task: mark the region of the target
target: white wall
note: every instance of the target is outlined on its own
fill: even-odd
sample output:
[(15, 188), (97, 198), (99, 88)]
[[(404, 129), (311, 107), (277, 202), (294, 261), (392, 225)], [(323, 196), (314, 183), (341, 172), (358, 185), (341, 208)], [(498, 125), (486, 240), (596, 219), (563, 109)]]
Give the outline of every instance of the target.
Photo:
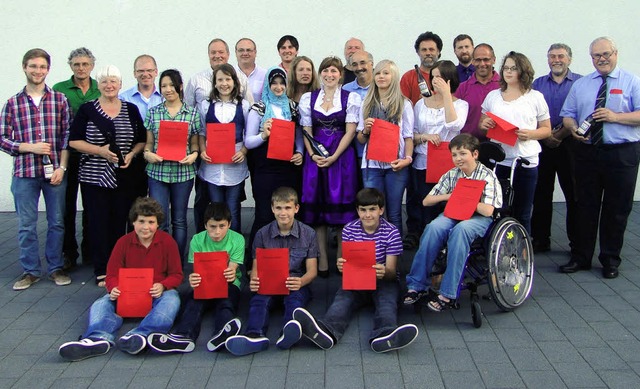
[[(72, 49), (82, 46), (89, 47), (97, 58), (97, 65), (114, 64), (124, 72), (124, 89), (133, 85), (132, 62), (138, 54), (147, 53), (156, 57), (160, 71), (172, 67), (178, 68), (186, 78), (209, 65), (206, 52), (208, 42), (215, 37), (224, 38), (232, 47), (240, 37), (250, 37), (257, 42), (259, 65), (266, 67), (279, 63), (276, 44), (281, 35), (292, 34), (300, 41), (300, 54), (310, 56), (317, 64), (327, 55), (343, 56), (343, 44), (351, 35), (361, 38), (376, 61), (386, 58), (392, 59), (403, 69), (410, 69), (417, 60), (413, 47), (416, 36), (429, 29), (444, 39), (443, 59), (455, 60), (451, 42), (458, 33), (468, 33), (477, 43), (487, 42), (493, 45), (499, 61), (508, 50), (523, 51), (531, 60), (538, 76), (548, 72), (545, 55), (549, 44), (560, 41), (569, 44), (574, 50), (573, 70), (580, 73), (592, 72), (587, 45), (597, 36), (610, 35), (617, 41), (619, 48), (619, 65), (640, 75), (640, 52), (634, 43), (640, 2), (628, 0), (613, 1), (604, 6), (602, 2), (593, 0), (575, 1), (540, 0), (535, 2), (515, 0), (495, 0), (484, 2), (469, 0), (446, 2), (426, 0), (366, 1), (310, 0), (250, 1), (210, 1), (125, 0), (105, 1), (33, 0), (27, 2), (4, 1), (0, 48), (3, 58), (0, 62), (0, 100), (4, 101), (25, 85), (20, 59), (29, 48), (42, 47), (52, 55), (52, 66), (48, 79), (49, 86), (71, 75), (65, 60)], [(14, 210), (10, 187), (12, 158), (0, 152), (0, 211)]]

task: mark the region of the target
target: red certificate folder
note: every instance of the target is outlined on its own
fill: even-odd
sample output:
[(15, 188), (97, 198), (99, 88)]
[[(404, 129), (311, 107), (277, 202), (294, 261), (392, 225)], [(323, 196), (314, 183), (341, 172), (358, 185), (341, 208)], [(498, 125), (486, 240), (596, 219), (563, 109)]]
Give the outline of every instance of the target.
[(260, 284), (258, 294), (265, 295), (288, 295), (289, 291), (286, 287), (286, 280), (289, 275), (289, 252), (288, 248), (274, 248), (270, 249), (256, 248), (256, 255), (258, 276)]
[(157, 154), (165, 160), (174, 161), (180, 161), (186, 157), (186, 147), (188, 136), (188, 122), (170, 121), (160, 121), (158, 137), (158, 143)]
[(235, 153), (235, 123), (207, 123), (206, 152), (211, 159), (211, 163), (232, 163), (232, 158)]
[(437, 146), (430, 142), (427, 143), (427, 160), (426, 179), (426, 183), (437, 183), (443, 174), (444, 174), (454, 167), (454, 165), (449, 147), (449, 142), (441, 142), (439, 146)]
[(488, 138), (504, 143), (511, 146), (515, 145), (517, 141), (517, 135), (514, 131), (518, 129), (518, 127), (495, 115), (490, 112), (486, 112), (487, 116), (494, 120), (496, 126), (488, 130), (487, 135)]
[(198, 252), (194, 253), (194, 272), (200, 274), (201, 278), (200, 285), (194, 289), (194, 299), (203, 299), (228, 298), (228, 284), (224, 276), (224, 270), (228, 267), (229, 255), (225, 250), (218, 252)]
[(399, 127), (396, 125), (380, 119), (375, 119), (371, 129), (371, 133), (367, 150), (367, 158), (371, 160), (375, 160), (389, 163), (398, 159), (399, 137)]
[(477, 207), (486, 183), (484, 180), (475, 180), (463, 178), (458, 179), (458, 180), (450, 198), (445, 206), (444, 215), (452, 219), (459, 220), (467, 220), (471, 218)]
[(290, 161), (293, 155), (295, 136), (295, 122), (273, 118), (268, 145), (267, 158), (277, 160)]
[(119, 283), (118, 288), (121, 293), (117, 300), (117, 314), (122, 317), (133, 317), (135, 318), (144, 317), (151, 311), (152, 305), (152, 298), (150, 292), (153, 282), (154, 269), (150, 268), (120, 268), (118, 278)]
[(372, 267), (376, 264), (375, 251), (375, 241), (346, 241), (342, 243), (343, 254), (342, 255), (346, 261), (343, 265), (343, 273), (342, 286), (343, 290), (376, 290), (376, 270)]

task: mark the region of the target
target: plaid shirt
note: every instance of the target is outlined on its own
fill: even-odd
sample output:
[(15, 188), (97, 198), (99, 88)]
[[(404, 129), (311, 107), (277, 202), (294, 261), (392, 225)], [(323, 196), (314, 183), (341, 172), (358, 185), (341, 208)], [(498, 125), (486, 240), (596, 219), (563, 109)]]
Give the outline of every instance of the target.
[[(164, 104), (162, 103), (149, 109), (145, 121), (145, 126), (153, 135), (154, 139), (153, 152), (157, 152), (158, 142), (158, 134), (160, 121), (179, 121), (189, 123), (189, 136), (185, 141), (186, 151), (187, 155), (192, 152), (189, 145), (189, 140), (191, 136), (198, 136), (201, 125), (201, 121), (200, 116), (197, 110), (184, 104), (175, 117), (171, 117)], [(160, 163), (147, 163), (146, 170), (148, 176), (156, 180), (167, 183), (175, 183), (184, 182), (194, 178), (196, 171), (196, 165), (183, 165), (175, 161), (164, 161)]]
[(32, 178), (43, 177), (43, 156), (32, 153), (19, 153), (19, 147), (21, 143), (33, 144), (39, 142), (46, 142), (52, 145), (50, 158), (55, 169), (60, 166), (61, 151), (67, 148), (69, 133), (70, 109), (65, 95), (45, 86), (44, 94), (38, 106), (36, 106), (32, 99), (26, 92), (26, 88), (8, 100), (2, 109), (0, 124), (0, 149), (14, 157), (14, 176)]
[(488, 204), (499, 209), (502, 205), (502, 190), (499, 181), (493, 171), (478, 161), (476, 167), (470, 176), (466, 176), (464, 172), (458, 167), (454, 167), (442, 176), (437, 184), (432, 189), (428, 194), (433, 196), (452, 193), (455, 186), (459, 178), (466, 178), (476, 180), (485, 180), (486, 184), (480, 199), (480, 203)]

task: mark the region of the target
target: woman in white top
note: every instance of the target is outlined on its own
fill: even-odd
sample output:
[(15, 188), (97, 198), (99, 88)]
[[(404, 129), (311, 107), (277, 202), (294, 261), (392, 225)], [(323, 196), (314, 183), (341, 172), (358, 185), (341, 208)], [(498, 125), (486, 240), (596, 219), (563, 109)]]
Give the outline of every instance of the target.
[(538, 154), (542, 151), (538, 140), (548, 138), (551, 134), (550, 116), (548, 106), (541, 93), (531, 89), (534, 73), (531, 63), (525, 55), (512, 51), (504, 57), (501, 69), (500, 89), (492, 91), (486, 97), (482, 105), (483, 114), (478, 127), (485, 132), (494, 127), (496, 122), (485, 114), (490, 112), (516, 126), (517, 141), (513, 147), (501, 142), (506, 154), (506, 159), (497, 166), (496, 174), (501, 179), (507, 179), (510, 173), (510, 167), (515, 158), (522, 158), (529, 161), (529, 165), (523, 165), (517, 168), (512, 185), (514, 192), (514, 199), (512, 209), (512, 215), (531, 233), (531, 217), (533, 205), (533, 200), (537, 179)]
[(424, 97), (415, 103), (414, 112), (415, 117), (413, 138), (414, 146), (414, 160), (410, 170), (410, 178), (407, 199), (408, 204), (407, 211), (408, 216), (407, 223), (408, 232), (406, 242), (413, 236), (415, 246), (426, 225), (440, 213), (442, 206), (422, 207), (422, 201), (436, 183), (426, 183), (427, 156), (428, 142), (438, 146), (443, 142), (448, 142), (459, 134), (467, 119), (469, 107), (467, 102), (453, 96), (459, 85), (456, 66), (453, 62), (446, 60), (436, 62), (430, 70), (430, 82), (433, 93), (430, 97)]
[[(203, 161), (197, 175), (208, 184), (208, 190), (211, 202), (225, 202), (231, 211), (231, 229), (237, 232), (241, 232), (241, 201), (245, 198), (244, 189), (244, 181), (249, 175), (245, 157), (248, 151), (244, 146), (244, 134), (250, 108), (250, 103), (242, 98), (238, 78), (233, 65), (223, 64), (214, 68), (212, 81), (213, 87), (209, 98), (198, 105), (203, 123), (199, 147)], [(212, 163), (211, 156), (207, 155), (206, 123), (235, 123), (235, 153), (232, 157), (232, 163)]]
[[(409, 177), (408, 167), (412, 164), (413, 144), (413, 112), (411, 102), (402, 95), (400, 88), (400, 75), (397, 65), (389, 60), (382, 60), (375, 67), (373, 71), (374, 80), (365, 97), (362, 109), (362, 115), (364, 127), (357, 134), (357, 140), (365, 146), (361, 165), (364, 187), (375, 188), (384, 193), (386, 200), (386, 211), (388, 221), (396, 226), (402, 236), (402, 199)], [(369, 158), (369, 140), (375, 119), (381, 119), (399, 126), (399, 144), (388, 145), (395, 150), (396, 159), (389, 163), (375, 160)]]

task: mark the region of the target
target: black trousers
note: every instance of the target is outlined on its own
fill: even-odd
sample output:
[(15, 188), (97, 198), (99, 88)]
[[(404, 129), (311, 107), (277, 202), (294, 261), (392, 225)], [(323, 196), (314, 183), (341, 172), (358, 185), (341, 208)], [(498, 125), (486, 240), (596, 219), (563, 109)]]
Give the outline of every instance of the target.
[(633, 199), (640, 160), (640, 142), (611, 145), (594, 146), (576, 142), (574, 158), (575, 164), (577, 218), (576, 225), (576, 242), (571, 254), (573, 260), (582, 265), (591, 265), (598, 231), (600, 247), (599, 260), (603, 266), (619, 266), (621, 261), (620, 256), (628, 218), (633, 206)]
[[(76, 240), (76, 226), (77, 200), (79, 188), (79, 164), (81, 155), (82, 154), (70, 148), (66, 171), (67, 185), (65, 199), (65, 213), (64, 217), (65, 231), (63, 246), (63, 254), (74, 260), (78, 258), (78, 244)], [(88, 225), (85, 212), (83, 210), (82, 215), (82, 239), (81, 246), (82, 262), (86, 264), (90, 262), (89, 250)]]
[(573, 168), (573, 151), (576, 142), (572, 137), (568, 137), (556, 148), (549, 148), (542, 144), (542, 151), (539, 156), (538, 179), (535, 194), (532, 221), (532, 235), (535, 242), (547, 246), (550, 242), (553, 207), (553, 196), (556, 175), (565, 198), (566, 212), (566, 231), (570, 246), (573, 247), (576, 240), (576, 206), (574, 190), (575, 182)]

